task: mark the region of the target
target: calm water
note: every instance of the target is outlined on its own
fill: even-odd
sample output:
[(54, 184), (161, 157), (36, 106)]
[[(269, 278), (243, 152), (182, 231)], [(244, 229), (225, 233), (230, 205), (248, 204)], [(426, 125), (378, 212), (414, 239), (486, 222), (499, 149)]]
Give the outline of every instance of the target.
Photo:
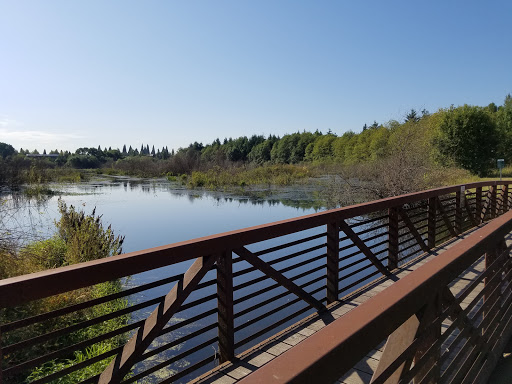
[[(116, 233), (126, 237), (123, 248), (124, 252), (130, 252), (241, 228), (299, 216), (315, 212), (314, 208), (298, 208), (283, 204), (279, 200), (267, 198), (250, 198), (234, 194), (188, 190), (175, 183), (171, 183), (164, 180), (148, 180), (115, 178), (107, 180), (79, 184), (53, 185), (52, 189), (60, 191), (57, 195), (38, 205), (32, 201), (30, 210), (25, 203), (22, 208), (16, 215), (16, 224), (32, 228), (38, 235), (49, 236), (55, 229), (53, 222), (59, 217), (57, 201), (60, 197), (68, 204), (90, 213), (96, 206), (96, 213), (103, 215), (103, 224), (111, 224)], [(294, 202), (300, 204), (300, 198)], [(293, 204), (293, 200), (286, 203)]]

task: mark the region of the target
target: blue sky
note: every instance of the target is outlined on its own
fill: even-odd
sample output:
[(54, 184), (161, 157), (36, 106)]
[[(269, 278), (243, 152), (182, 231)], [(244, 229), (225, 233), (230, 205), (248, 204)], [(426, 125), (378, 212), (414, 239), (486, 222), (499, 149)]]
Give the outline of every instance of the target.
[(0, 141), (12, 144), (15, 148), (72, 150), (84, 146), (120, 147), (124, 144), (140, 147), (141, 143), (178, 149), (194, 141), (209, 143), (218, 138), (257, 134), (283, 134), (306, 130), (331, 130), (338, 134), (349, 130), (360, 131), (365, 123), (399, 120), (412, 108), (434, 111), (452, 105), (502, 103), (506, 94), (512, 92), (512, 1), (302, 1), (298, 0), (250, 1), (46, 1), (0, 0)]

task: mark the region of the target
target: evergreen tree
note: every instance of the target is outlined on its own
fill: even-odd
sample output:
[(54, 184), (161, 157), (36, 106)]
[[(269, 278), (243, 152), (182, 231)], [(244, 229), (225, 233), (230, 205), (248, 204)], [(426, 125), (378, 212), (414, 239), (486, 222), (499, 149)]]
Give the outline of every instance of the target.
[(124, 143), (122, 151), (123, 156), (124, 155), (128, 154), (127, 153), (126, 149), (126, 145)]
[(406, 115), (405, 120), (406, 124), (408, 122), (417, 122), (421, 119), (420, 118), (417, 113), (415, 109), (411, 109), (411, 111)]

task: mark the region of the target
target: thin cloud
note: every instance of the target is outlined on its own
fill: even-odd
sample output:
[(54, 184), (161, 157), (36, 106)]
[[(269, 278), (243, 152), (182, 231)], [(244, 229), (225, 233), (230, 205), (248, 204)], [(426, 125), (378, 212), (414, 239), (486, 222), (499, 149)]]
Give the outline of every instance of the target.
[(23, 125), (21, 123), (21, 122), (15, 120), (7, 117), (5, 116), (0, 116), (0, 127), (14, 127)]
[(4, 126), (0, 125), (0, 142), (4, 142), (10, 144), (17, 149), (22, 148), (37, 149), (41, 151), (44, 149), (71, 149), (80, 146), (79, 142), (84, 140), (85, 136), (71, 133), (58, 133), (45, 131), (33, 130), (8, 129)]
[(83, 139), (86, 137), (84, 136), (73, 134), (68, 134), (56, 133), (41, 131), (13, 131), (4, 129), (0, 129), (0, 134), (2, 138), (9, 139), (18, 141), (21, 140), (31, 141), (54, 142), (58, 142), (70, 140)]

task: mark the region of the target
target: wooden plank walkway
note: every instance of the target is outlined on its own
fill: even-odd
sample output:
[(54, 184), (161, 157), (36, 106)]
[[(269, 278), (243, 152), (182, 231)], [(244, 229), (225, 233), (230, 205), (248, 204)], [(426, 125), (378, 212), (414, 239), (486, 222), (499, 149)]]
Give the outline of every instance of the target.
[[(191, 382), (198, 384), (233, 384), (315, 333), (388, 287), (396, 281), (415, 270), (432, 259), (439, 256), (447, 249), (471, 234), (477, 228), (464, 234), (403, 265), (393, 272), (391, 276), (380, 278), (344, 298), (328, 306), (328, 311), (322, 314), (315, 313), (250, 349), (237, 356), (235, 362), (226, 362)], [(336, 383), (347, 384), (363, 384), (370, 383), (372, 376), (378, 365), (385, 343), (385, 339)], [(485, 268), (485, 261), (483, 256), (456, 280), (449, 287), (456, 298)], [(481, 282), (478, 287), (462, 302), (461, 306), (464, 310), (483, 287)], [(442, 354), (448, 350), (452, 341), (458, 335), (454, 333), (448, 337), (441, 349)], [(447, 319), (442, 326), (442, 331), (448, 328), (451, 323)], [(441, 370), (446, 369), (445, 365)]]

